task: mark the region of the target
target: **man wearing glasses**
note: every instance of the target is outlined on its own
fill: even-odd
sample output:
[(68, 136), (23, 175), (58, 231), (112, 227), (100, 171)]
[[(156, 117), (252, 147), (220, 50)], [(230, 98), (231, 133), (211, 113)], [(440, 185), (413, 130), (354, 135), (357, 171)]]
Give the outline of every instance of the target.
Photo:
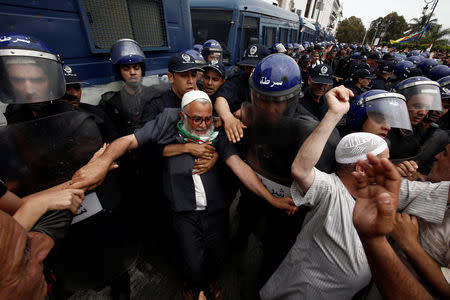
[[(222, 291), (217, 282), (218, 275), (227, 255), (228, 243), (228, 207), (225, 197), (225, 189), (219, 167), (215, 166), (209, 171), (201, 175), (196, 172), (194, 165), (198, 157), (189, 151), (184, 153), (164, 154), (163, 183), (164, 193), (168, 200), (172, 211), (172, 224), (184, 264), (185, 283), (183, 293), (186, 299), (191, 299), (201, 290), (207, 291), (217, 300)], [(114, 161), (128, 151), (150, 142), (164, 145), (177, 143), (193, 147), (197, 145), (206, 145), (210, 151), (198, 153), (206, 158), (211, 158), (216, 150), (225, 163), (250, 190), (267, 201), (272, 205), (290, 214), (298, 210), (290, 197), (275, 198), (264, 186), (253, 171), (239, 156), (234, 144), (230, 142), (223, 131), (215, 131), (212, 113), (212, 105), (208, 95), (202, 91), (194, 90), (183, 95), (180, 108), (169, 108), (165, 110), (152, 121), (148, 122), (133, 134), (116, 139), (96, 161), (74, 175), (72, 182), (73, 188), (82, 183), (96, 186), (104, 178), (109, 166), (108, 162)]]

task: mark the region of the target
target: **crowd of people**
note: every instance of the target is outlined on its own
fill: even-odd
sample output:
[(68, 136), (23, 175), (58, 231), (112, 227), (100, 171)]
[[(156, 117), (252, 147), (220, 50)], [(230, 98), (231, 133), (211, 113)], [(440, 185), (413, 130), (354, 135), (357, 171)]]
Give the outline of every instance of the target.
[[(251, 234), (261, 242), (263, 256), (257, 279), (259, 292), (253, 299), (397, 299), (401, 298), (440, 299), (450, 298), (450, 215), (447, 211), (450, 191), (450, 69), (446, 55), (413, 50), (402, 52), (392, 49), (330, 42), (295, 44), (249, 45), (237, 65), (227, 69), (222, 61), (224, 49), (216, 40), (210, 40), (171, 56), (168, 61), (168, 84), (145, 87), (146, 57), (138, 43), (130, 39), (120, 39), (111, 46), (110, 55), (117, 77), (123, 81), (122, 89), (101, 94), (98, 105), (82, 103), (82, 87), (86, 83), (40, 40), (24, 34), (11, 34), (0, 37), (0, 101), (8, 104), (4, 114), (8, 123), (0, 132), (0, 149), (2, 156), (0, 193), (0, 299), (67, 299), (80, 287), (100, 288), (110, 285), (112, 299), (129, 299), (131, 294), (129, 268), (142, 246), (142, 239), (151, 239), (162, 247), (167, 243), (176, 268), (183, 275), (180, 293), (183, 299), (223, 299), (228, 294), (220, 279), (231, 252), (246, 248)], [(237, 200), (238, 232), (230, 236), (230, 205)], [(158, 229), (158, 234), (148, 236), (150, 226)]]

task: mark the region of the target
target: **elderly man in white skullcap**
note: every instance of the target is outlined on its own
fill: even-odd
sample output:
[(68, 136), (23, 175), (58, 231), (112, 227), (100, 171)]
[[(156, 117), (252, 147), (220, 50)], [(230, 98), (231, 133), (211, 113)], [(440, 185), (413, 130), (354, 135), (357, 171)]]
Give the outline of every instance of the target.
[[(338, 145), (335, 153), (338, 166), (336, 173), (328, 174), (320, 171), (314, 167), (320, 157), (329, 136), (336, 125), (349, 108), (349, 98), (353, 92), (341, 86), (332, 89), (326, 95), (329, 109), (319, 125), (306, 140), (299, 150), (292, 166), (293, 183), (291, 187), (291, 195), (297, 206), (304, 205), (310, 207), (301, 230), (294, 245), (278, 268), (260, 291), (260, 295), (263, 300), (270, 299), (351, 299), (356, 293), (367, 285), (371, 278), (371, 272), (360, 240), (352, 222), (352, 217), (358, 184), (352, 173), (364, 171), (357, 160), (367, 160), (366, 154), (370, 152), (380, 158), (389, 158), (389, 149), (384, 139), (374, 134), (362, 132), (349, 134), (342, 139)], [(407, 184), (401, 186), (398, 203), (398, 209), (404, 209), (432, 222), (442, 222), (447, 204), (448, 185), (422, 187), (414, 189)], [(438, 196), (426, 198), (416, 196), (425, 192)]]
[[(216, 166), (204, 174), (198, 174), (193, 167), (197, 157), (189, 153), (174, 153), (169, 157), (164, 157), (163, 184), (164, 192), (173, 213), (173, 227), (176, 239), (183, 258), (185, 274), (185, 283), (183, 291), (185, 298), (193, 298), (202, 290), (209, 292), (214, 300), (221, 296), (221, 291), (217, 281), (218, 275), (227, 253), (228, 243), (228, 207), (224, 197), (225, 193), (220, 172)], [(211, 102), (207, 94), (201, 91), (194, 90), (183, 94), (181, 108), (167, 108), (153, 120), (147, 123), (133, 134), (116, 139), (96, 160), (74, 175), (72, 181), (74, 187), (88, 183), (95, 186), (103, 179), (109, 166), (118, 158), (128, 151), (147, 143), (157, 143), (163, 145), (178, 143), (187, 143), (193, 147), (206, 144), (219, 154), (220, 156), (247, 188), (273, 205), (289, 214), (298, 210), (292, 199), (287, 197), (276, 198), (267, 190), (250, 167), (240, 158), (234, 144), (230, 142), (223, 131), (215, 131), (214, 127)]]

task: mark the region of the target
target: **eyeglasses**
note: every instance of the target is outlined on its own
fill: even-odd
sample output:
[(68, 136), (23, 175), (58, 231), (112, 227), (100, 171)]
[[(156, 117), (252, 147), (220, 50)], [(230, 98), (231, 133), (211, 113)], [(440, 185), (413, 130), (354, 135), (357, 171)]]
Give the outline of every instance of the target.
[(208, 124), (212, 122), (213, 118), (213, 116), (204, 117), (194, 116), (192, 117), (187, 114), (185, 114), (193, 123), (198, 125), (202, 123), (203, 122), (205, 122), (205, 124)]

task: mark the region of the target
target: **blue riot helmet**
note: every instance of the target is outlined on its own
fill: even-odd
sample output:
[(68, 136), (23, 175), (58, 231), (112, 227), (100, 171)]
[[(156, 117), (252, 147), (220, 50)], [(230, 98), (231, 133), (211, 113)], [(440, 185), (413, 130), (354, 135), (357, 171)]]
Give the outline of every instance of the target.
[(405, 96), (407, 103), (408, 110), (433, 110), (442, 111), (442, 107), (440, 94), (439, 85), (436, 81), (431, 80), (426, 77), (420, 76), (415, 76), (406, 79), (402, 81), (395, 86), (395, 91)]
[(418, 56), (422, 53), (418, 50), (414, 50), (410, 51), (407, 55), (407, 57), (414, 56)]
[(252, 102), (259, 111), (265, 120), (271, 123), (278, 121), (284, 115), (289, 115), (295, 111), (296, 104), (301, 94), (301, 83), (302, 83), (300, 70), (294, 59), (286, 55), (278, 53), (279, 54), (272, 54), (262, 59), (255, 68), (249, 79), (249, 85), (251, 89), (251, 96)]
[(259, 63), (254, 70), (249, 79), (249, 84), (251, 92), (251, 105), (254, 109), (256, 119), (260, 122), (272, 124), (278, 122), (284, 117), (294, 114), (297, 106), (298, 98), (302, 96), (301, 89), (301, 75), (300, 70), (294, 59), (289, 56), (279, 53), (268, 55)]
[(198, 52), (194, 49), (183, 50), (182, 53), (190, 54), (188, 55), (192, 56), (195, 60), (195, 61), (199, 67), (201, 67), (207, 64), (203, 56)]
[(194, 44), (193, 47), (193, 49), (197, 51), (197, 52), (201, 54), (201, 52), (203, 48), (203, 46), (199, 44)]
[(306, 42), (303, 42), (303, 46), (306, 50), (309, 46), (310, 48), (310, 43), (308, 41), (304, 41)]
[(275, 43), (270, 50), (271, 50), (271, 53), (286, 53), (287, 51), (283, 44), (281, 43)]
[(427, 77), (431, 79), (436, 81), (440, 79), (449, 75), (450, 75), (450, 67), (449, 67), (445, 65), (439, 65), (434, 67), (428, 72)]
[(394, 74), (396, 78), (397, 79), (402, 80), (407, 78), (410, 77), (410, 73), (412, 68), (414, 68), (414, 64), (410, 61), (405, 60), (398, 63), (394, 66)]
[[(354, 131), (364, 131), (369, 130), (363, 126), (368, 119), (386, 128), (399, 128), (411, 131), (412, 130), (407, 107), (405, 98), (403, 95), (396, 93), (391, 93), (384, 90), (378, 90), (376, 89), (365, 92), (360, 95), (353, 101), (347, 114), (347, 118), (346, 120), (348, 128)], [(381, 132), (370, 132), (379, 135), (385, 138), (389, 130)]]
[(361, 59), (361, 53), (359, 52), (354, 52), (351, 57), (352, 59), (359, 60)]
[(423, 57), (419, 55), (420, 56), (411, 56), (407, 57), (406, 61), (407, 60), (410, 61), (416, 65), (417, 65), (424, 59)]
[(213, 39), (211, 39), (206, 41), (203, 45), (203, 47), (201, 53), (204, 58), (206, 62), (208, 62), (212, 60), (216, 60), (220, 62), (223, 62), (223, 51), (222, 47), (219, 42)]
[(426, 76), (430, 70), (434, 67), (438, 65), (437, 61), (433, 59), (426, 58), (417, 64), (417, 67), (421, 70), (423, 75)]
[(440, 84), (441, 88), (446, 88), (450, 90), (450, 75), (443, 77), (436, 81)]
[(287, 43), (286, 45), (285, 43), (285, 48), (288, 50), (293, 50), (294, 48), (293, 44), (291, 43)]
[(293, 47), (295, 51), (296, 50), (299, 49), (300, 45), (301, 44), (295, 43), (293, 43)]
[(121, 75), (120, 67), (124, 65), (137, 64), (141, 65), (142, 77), (145, 76), (145, 56), (139, 44), (135, 41), (131, 39), (119, 39), (111, 46), (110, 51), (110, 59), (114, 66), (116, 72), (119, 78), (123, 79)]
[(399, 55), (395, 55), (394, 60), (394, 61), (396, 64), (402, 61), (404, 61), (404, 58), (403, 57)]
[(37, 103), (59, 99), (65, 94), (65, 81), (60, 57), (55, 53), (43, 42), (31, 36), (22, 34), (7, 34), (0, 37), (0, 101), (6, 103)]

